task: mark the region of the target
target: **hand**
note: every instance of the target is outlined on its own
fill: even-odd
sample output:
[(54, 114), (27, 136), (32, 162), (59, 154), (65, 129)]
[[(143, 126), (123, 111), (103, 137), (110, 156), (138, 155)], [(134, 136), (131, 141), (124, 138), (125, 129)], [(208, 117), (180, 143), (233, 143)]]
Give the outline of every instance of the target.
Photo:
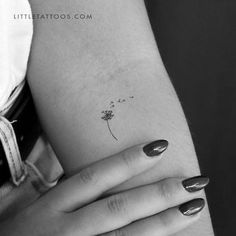
[(141, 145), (133, 147), (124, 151), (95, 163), (58, 185), (33, 204), (24, 210), (13, 218), (0, 223), (0, 235), (5, 236), (21, 235), (28, 236), (50, 235), (65, 236), (83, 236), (100, 235), (113, 236), (117, 235), (142, 236), (157, 236), (170, 235), (186, 227), (196, 221), (199, 217), (199, 212), (204, 208), (204, 199), (197, 199), (199, 190), (203, 189), (208, 184), (208, 179), (203, 177), (197, 177), (185, 180), (181, 178), (173, 178), (165, 179), (156, 183), (144, 186), (108, 196), (106, 193), (114, 187), (147, 170), (157, 164), (168, 145), (167, 141), (160, 140), (147, 145)]

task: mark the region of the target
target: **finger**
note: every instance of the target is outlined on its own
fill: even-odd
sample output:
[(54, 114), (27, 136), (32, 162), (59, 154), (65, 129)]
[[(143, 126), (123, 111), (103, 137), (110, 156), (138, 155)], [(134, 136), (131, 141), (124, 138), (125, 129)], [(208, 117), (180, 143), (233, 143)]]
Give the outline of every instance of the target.
[(176, 206), (200, 196), (200, 190), (204, 188), (209, 183), (209, 179), (205, 177), (200, 176), (185, 180), (178, 178), (169, 178), (147, 186), (137, 188), (117, 194), (89, 205), (73, 213), (71, 221), (77, 221), (78, 219), (82, 226), (86, 226), (91, 230), (90, 235), (107, 232), (120, 228), (142, 218), (145, 218), (149, 216), (154, 215), (167, 209)]
[(147, 219), (140, 220), (125, 227), (116, 230), (109, 233), (102, 234), (102, 236), (161, 236), (166, 236), (174, 234), (182, 230), (192, 224), (199, 219), (201, 212), (205, 205), (205, 201), (202, 199), (195, 199), (194, 201), (188, 202), (181, 206), (169, 209), (161, 213), (151, 217), (145, 218)]
[(57, 209), (61, 211), (72, 211), (96, 199), (103, 193), (129, 179), (134, 176), (139, 174), (152, 167), (160, 160), (161, 155), (167, 148), (168, 142), (164, 140), (159, 140), (147, 145), (141, 145), (130, 148), (117, 154), (96, 163), (84, 169), (79, 173), (64, 182), (51, 191), (45, 199), (49, 200), (52, 199), (51, 204)]

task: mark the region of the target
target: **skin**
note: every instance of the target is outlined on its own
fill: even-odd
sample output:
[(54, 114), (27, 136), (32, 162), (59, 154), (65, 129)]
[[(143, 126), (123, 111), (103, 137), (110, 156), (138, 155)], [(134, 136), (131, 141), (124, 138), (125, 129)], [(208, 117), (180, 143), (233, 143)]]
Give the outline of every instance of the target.
[(170, 235), (182, 229), (195, 222), (200, 217), (199, 213), (189, 216), (184, 216), (177, 206), (191, 200), (199, 196), (199, 191), (194, 193), (190, 193), (184, 188), (182, 183), (183, 179), (177, 178), (171, 178), (160, 181), (150, 185), (134, 189), (110, 196), (105, 197), (108, 190), (149, 169), (161, 160), (161, 155), (151, 158), (145, 155), (143, 151), (143, 145), (138, 145), (90, 165), (77, 174), (58, 185), (35, 202), (10, 219), (1, 222), (0, 233), (3, 235), (15, 236), (13, 235), (37, 236), (42, 235), (47, 236), (51, 235), (64, 236), (83, 236), (100, 235), (113, 236), (117, 235), (154, 236), (165, 236)]
[[(199, 168), (191, 137), (186, 120), (179, 102), (163, 64), (153, 36), (143, 1), (139, 0), (95, 0), (73, 0), (65, 2), (52, 0), (48, 1), (30, 0), (33, 13), (44, 12), (67, 12), (84, 11), (92, 14), (94, 19), (85, 21), (55, 21), (35, 20), (35, 32), (29, 64), (28, 78), (39, 114), (46, 133), (68, 176), (72, 175), (88, 165), (138, 143), (164, 138), (168, 140), (170, 144), (165, 161), (134, 178), (111, 190), (112, 193), (157, 181), (167, 177), (188, 177), (199, 174)], [(207, 207), (199, 222), (176, 235), (209, 236), (213, 234), (209, 213)], [(126, 99), (134, 95), (134, 99), (122, 104), (117, 104), (114, 110), (115, 115), (109, 123), (118, 141), (112, 137), (102, 116), (102, 111), (109, 109), (110, 102), (119, 98)]]

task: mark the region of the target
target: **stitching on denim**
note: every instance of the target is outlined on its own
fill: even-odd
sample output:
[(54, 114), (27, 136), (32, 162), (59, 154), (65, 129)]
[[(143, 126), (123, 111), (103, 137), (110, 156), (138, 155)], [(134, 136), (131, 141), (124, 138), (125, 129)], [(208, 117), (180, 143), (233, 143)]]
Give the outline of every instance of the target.
[(4, 132), (0, 126), (0, 131), (2, 136), (4, 139), (5, 144), (7, 145), (8, 151), (10, 155), (11, 161), (13, 164), (14, 170), (15, 168), (15, 173), (13, 172), (12, 171), (12, 176), (13, 174), (15, 179), (16, 178), (17, 180), (17, 176), (15, 174), (16, 172), (17, 174), (17, 170), (15, 161), (13, 157), (12, 151), (9, 144), (8, 140)]
[(51, 188), (57, 185), (58, 181), (59, 178), (54, 181), (50, 182), (45, 179), (43, 175), (40, 171), (35, 165), (35, 164), (27, 160), (25, 162), (26, 164), (34, 173), (40, 180), (45, 187), (50, 188)]
[[(8, 149), (5, 151), (9, 164), (10, 170), (12, 177), (13, 183), (18, 186), (25, 178), (27, 174), (27, 171), (21, 159), (19, 149), (18, 147), (16, 138), (13, 127), (10, 125), (4, 117), (0, 117), (1, 118), (0, 120), (2, 123), (6, 128), (6, 131), (4, 131), (5, 130), (0, 127), (0, 132), (4, 142), (3, 145), (4, 149)], [(11, 142), (11, 146), (8, 139), (6, 133), (7, 130), (8, 134), (10, 134)], [(14, 150), (15, 155), (13, 155), (13, 150)], [(16, 156), (17, 160), (13, 157)], [(12, 144), (13, 145), (13, 149), (12, 149)]]
[[(6, 125), (10, 131), (11, 136), (13, 139), (13, 143), (16, 151), (18, 155), (16, 155), (19, 162), (20, 163), (23, 161), (21, 160), (19, 151), (18, 146), (16, 142), (16, 139), (14, 138), (15, 134), (14, 135), (12, 127), (8, 124), (10, 123), (7, 123), (4, 119), (3, 121)], [(22, 171), (23, 173), (24, 171), (23, 165), (20, 165), (20, 167)]]

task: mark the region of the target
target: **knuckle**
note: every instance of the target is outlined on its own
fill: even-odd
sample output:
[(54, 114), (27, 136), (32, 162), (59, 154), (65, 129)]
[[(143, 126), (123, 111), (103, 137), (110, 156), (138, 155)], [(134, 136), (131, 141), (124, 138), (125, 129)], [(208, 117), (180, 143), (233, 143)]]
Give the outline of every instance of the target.
[(129, 236), (126, 230), (125, 232), (123, 229), (118, 229), (114, 231), (113, 236)]
[(95, 168), (89, 167), (86, 168), (80, 171), (80, 173), (78, 175), (79, 180), (83, 183), (87, 184), (89, 183), (96, 182), (97, 179), (95, 170), (93, 169)]
[(177, 193), (179, 188), (177, 182), (172, 179), (169, 179), (162, 181), (157, 184), (157, 194), (166, 201), (170, 201), (174, 199), (175, 199)]
[(169, 217), (164, 216), (166, 215), (164, 214), (160, 216), (159, 221), (160, 228), (161, 228), (166, 231), (170, 228), (170, 222), (168, 218)]
[(127, 202), (124, 196), (123, 196), (119, 194), (117, 195), (111, 196), (111, 197), (107, 199), (107, 205), (109, 212), (111, 212), (113, 214), (118, 214), (126, 212), (127, 206)]
[(121, 160), (123, 161), (127, 168), (128, 167), (129, 169), (133, 169), (135, 166), (136, 161), (137, 163), (137, 153), (133, 150), (127, 150), (123, 152), (122, 152), (120, 156)]

